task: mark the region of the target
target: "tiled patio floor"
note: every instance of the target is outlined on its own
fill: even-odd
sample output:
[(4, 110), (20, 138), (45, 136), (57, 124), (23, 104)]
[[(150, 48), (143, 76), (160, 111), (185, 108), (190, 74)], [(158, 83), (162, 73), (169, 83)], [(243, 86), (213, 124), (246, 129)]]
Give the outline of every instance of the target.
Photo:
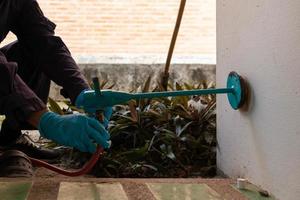
[(152, 179), (122, 179), (84, 178), (46, 177), (42, 178), (27, 179), (0, 179), (0, 200), (22, 200), (26, 199), (31, 200), (101, 200), (203, 200), (262, 200), (272, 199), (260, 196), (257, 192), (244, 191), (242, 192), (233, 187), (234, 181), (227, 179)]

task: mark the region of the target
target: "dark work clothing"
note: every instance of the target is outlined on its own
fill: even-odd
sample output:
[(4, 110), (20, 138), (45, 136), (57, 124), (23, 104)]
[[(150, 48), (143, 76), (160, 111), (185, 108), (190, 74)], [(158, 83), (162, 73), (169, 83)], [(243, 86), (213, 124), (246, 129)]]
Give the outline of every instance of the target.
[[(0, 145), (5, 145), (5, 144), (13, 141), (20, 136), (21, 132), (20, 128), (25, 129), (32, 129), (29, 124), (23, 121), (29, 116), (26, 116), (27, 112), (29, 114), (35, 110), (40, 110), (44, 108), (48, 98), (50, 86), (50, 80), (44, 73), (40, 71), (38, 66), (32, 64), (32, 58), (26, 56), (26, 51), (23, 47), (19, 45), (19, 42), (14, 42), (0, 49), (0, 50), (5, 56), (9, 61), (13, 61), (18, 63), (18, 70), (17, 74), (20, 78), (25, 84), (19, 84), (18, 82), (14, 85), (19, 86), (23, 86), (26, 84), (26, 86), (20, 90), (24, 97), (33, 95), (37, 97), (30, 99), (32, 100), (25, 101), (21, 100), (24, 98), (16, 98), (12, 104), (11, 102), (11, 98), (8, 98), (7, 106), (8, 110), (6, 116), (7, 119), (3, 122), (1, 129), (0, 136)], [(24, 102), (29, 102), (32, 101), (38, 101), (28, 105), (22, 104), (23, 108), (34, 107), (24, 113), (22, 109), (18, 109), (19, 103)], [(9, 106), (15, 106), (16, 110), (12, 111)], [(29, 93), (35, 92), (31, 95), (28, 95), (28, 91)], [(0, 75), (1, 79), (3, 77)]]
[(17, 37), (18, 41), (4, 47), (0, 49), (0, 113), (7, 116), (0, 134), (0, 143), (9, 140), (13, 140), (15, 136), (12, 133), (9, 137), (6, 132), (15, 132), (19, 134), (20, 130), (26, 122), (31, 113), (42, 110), (45, 106), (48, 96), (50, 84), (50, 80), (52, 80), (63, 88), (65, 96), (70, 98), (73, 103), (80, 92), (89, 87), (83, 76), (80, 72), (67, 47), (59, 37), (54, 36), (55, 24), (47, 19), (43, 14), (35, 0), (0, 0), (0, 42), (4, 39), (9, 31), (13, 32)]

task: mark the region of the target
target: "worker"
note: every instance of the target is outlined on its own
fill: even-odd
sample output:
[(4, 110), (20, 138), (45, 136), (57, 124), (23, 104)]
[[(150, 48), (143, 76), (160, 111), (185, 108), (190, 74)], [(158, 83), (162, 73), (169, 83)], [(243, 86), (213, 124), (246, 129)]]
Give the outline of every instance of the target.
[(4, 40), (9, 31), (16, 35), (17, 41), (0, 48), (0, 115), (5, 115), (5, 119), (2, 124), (0, 135), (0, 148), (2, 152), (11, 149), (17, 149), (32, 157), (42, 159), (51, 159), (58, 156), (56, 151), (40, 147), (30, 141), (28, 137), (20, 132), (21, 130), (35, 128), (39, 130), (41, 135), (60, 144), (73, 147), (83, 152), (90, 152), (92, 153), (96, 151), (96, 143), (105, 148), (110, 147), (109, 134), (105, 127), (111, 115), (112, 109), (107, 107), (105, 110), (106, 124), (100, 123), (93, 118), (79, 114), (73, 114), (61, 116), (52, 112), (48, 111), (46, 105), (49, 93), (50, 79), (63, 88), (61, 92), (63, 96), (70, 98), (71, 102), (78, 106), (84, 106), (84, 92), (91, 89), (75, 62), (66, 46), (60, 37), (55, 36), (54, 30), (56, 25), (44, 16), (36, 0), (0, 0), (0, 43)]

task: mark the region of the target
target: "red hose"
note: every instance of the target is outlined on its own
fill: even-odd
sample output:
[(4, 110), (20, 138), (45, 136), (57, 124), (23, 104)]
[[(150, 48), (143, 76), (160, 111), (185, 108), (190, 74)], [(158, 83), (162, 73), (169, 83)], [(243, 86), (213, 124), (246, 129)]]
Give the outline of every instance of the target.
[(75, 170), (70, 171), (62, 169), (56, 166), (50, 164), (46, 162), (33, 158), (29, 158), (34, 166), (37, 167), (42, 167), (50, 170), (63, 175), (72, 177), (79, 176), (83, 175), (89, 172), (94, 166), (97, 162), (104, 151), (103, 148), (102, 148), (98, 146), (96, 151), (92, 156), (90, 159), (81, 169)]

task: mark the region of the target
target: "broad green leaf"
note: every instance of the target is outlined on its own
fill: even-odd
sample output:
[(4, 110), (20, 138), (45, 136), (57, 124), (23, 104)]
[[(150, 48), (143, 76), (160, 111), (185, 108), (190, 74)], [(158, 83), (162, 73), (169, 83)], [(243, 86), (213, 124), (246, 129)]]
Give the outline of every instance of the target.
[(210, 82), (207, 86), (207, 88), (215, 88), (215, 83), (214, 82)]
[(172, 147), (170, 144), (167, 149), (167, 151), (168, 151), (166, 156), (172, 160), (176, 160), (176, 157), (172, 149)]
[(50, 109), (51, 111), (56, 113), (60, 115), (64, 115), (64, 113), (62, 109), (60, 107), (56, 102), (57, 101), (55, 101), (51, 98), (49, 96), (48, 101), (50, 105)]
[(148, 164), (144, 164), (141, 166), (146, 167), (155, 171), (158, 171), (158, 168), (152, 165)]
[(177, 137), (180, 137), (183, 132), (194, 122), (192, 121), (188, 122), (177, 134)]
[(116, 133), (117, 133), (129, 127), (128, 125), (124, 124), (121, 124), (117, 125), (109, 130), (110, 134), (113, 135)]
[(147, 154), (148, 150), (149, 143), (146, 143), (144, 147), (140, 148), (136, 148), (125, 152), (120, 153), (119, 156), (123, 156), (127, 158), (129, 160), (133, 161), (142, 159), (146, 154)]
[(168, 86), (172, 92), (173, 91), (175, 90), (173, 86), (171, 86), (173, 85), (169, 83)]
[(183, 87), (177, 82), (175, 83), (176, 87), (177, 92), (178, 91), (183, 90)]
[(188, 90), (193, 90), (194, 88), (190, 85), (186, 83), (184, 83), (185, 88)]

